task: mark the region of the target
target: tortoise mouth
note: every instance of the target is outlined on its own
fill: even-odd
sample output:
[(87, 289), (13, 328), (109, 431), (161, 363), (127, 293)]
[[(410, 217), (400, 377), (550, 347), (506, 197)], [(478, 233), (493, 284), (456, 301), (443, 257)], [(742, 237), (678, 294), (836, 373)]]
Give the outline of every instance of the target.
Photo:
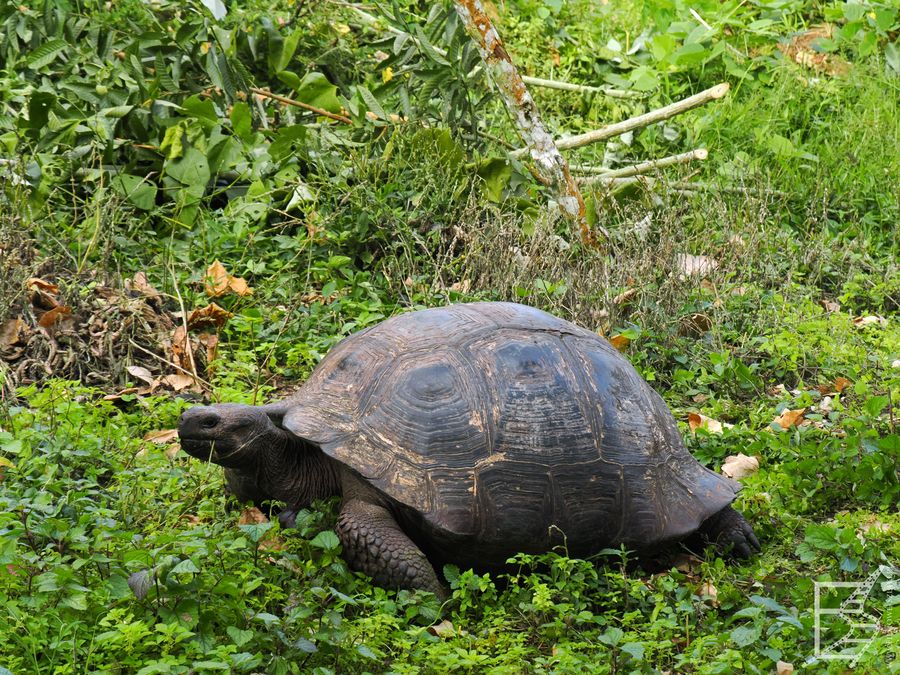
[(180, 441), (181, 448), (188, 454), (194, 458), (206, 461), (215, 461), (218, 457), (220, 453), (216, 451), (215, 443), (210, 440), (185, 438), (181, 438)]

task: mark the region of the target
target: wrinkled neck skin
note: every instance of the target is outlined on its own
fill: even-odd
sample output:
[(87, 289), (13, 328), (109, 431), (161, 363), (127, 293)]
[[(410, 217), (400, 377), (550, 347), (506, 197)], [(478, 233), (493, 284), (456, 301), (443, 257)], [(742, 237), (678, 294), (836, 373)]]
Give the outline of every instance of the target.
[(260, 450), (253, 467), (225, 469), (226, 480), (232, 493), (241, 500), (257, 503), (267, 500), (283, 501), (292, 509), (308, 507), (314, 500), (323, 499), (340, 494), (340, 483), (335, 463), (317, 447), (290, 436), (284, 432), (273, 433), (260, 444)]

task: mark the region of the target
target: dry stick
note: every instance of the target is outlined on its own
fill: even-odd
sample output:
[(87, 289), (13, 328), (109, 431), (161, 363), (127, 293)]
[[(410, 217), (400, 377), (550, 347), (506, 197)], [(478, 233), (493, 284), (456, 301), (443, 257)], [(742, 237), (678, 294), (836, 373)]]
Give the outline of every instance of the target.
[[(582, 134), (559, 139), (556, 144), (560, 150), (576, 148), (602, 141), (651, 124), (670, 118), (724, 96), (728, 91), (730, 87), (728, 83), (721, 83), (713, 87), (697, 94), (639, 116)], [(528, 148), (522, 148), (510, 154), (517, 159), (527, 154)]]
[(691, 194), (708, 190), (713, 191), (752, 195), (767, 195), (783, 197), (788, 196), (784, 192), (767, 188), (757, 188), (738, 186), (725, 186), (702, 183), (696, 183), (680, 182), (668, 183), (655, 178), (641, 175), (626, 177), (616, 177), (608, 178), (604, 176), (598, 177), (602, 180), (591, 182), (587, 187), (593, 187), (600, 184), (606, 187), (622, 187), (630, 185), (639, 184), (649, 189), (657, 185), (662, 185), (673, 192), (687, 194)]
[(697, 160), (705, 160), (708, 156), (708, 151), (702, 147), (691, 151), (662, 158), (648, 161), (614, 170), (603, 167), (576, 165), (571, 166), (573, 172), (600, 174), (595, 176), (576, 178), (577, 182), (582, 185), (587, 185), (597, 182), (604, 182), (614, 178), (627, 177), (643, 174), (658, 169), (680, 164), (684, 164)]
[[(550, 88), (583, 93), (597, 93), (614, 98), (638, 98), (643, 95), (638, 92), (577, 84), (523, 75), (522, 80), (527, 84), (540, 87)], [(352, 7), (356, 14), (366, 25), (373, 26), (379, 23), (379, 19), (357, 7)], [(407, 35), (415, 44), (419, 44), (419, 40), (408, 33), (386, 23), (383, 27), (385, 31), (395, 35)], [(442, 56), (447, 56), (447, 51), (434, 45), (433, 50)], [(474, 74), (479, 68), (475, 68), (470, 74)]]
[(525, 83), (534, 86), (568, 91), (582, 93), (593, 93), (605, 95), (612, 98), (640, 98), (642, 94), (638, 92), (593, 86), (576, 84), (567, 82), (534, 77), (525, 75), (521, 77)]
[(565, 159), (560, 153), (542, 121), (534, 101), (505, 48), (499, 35), (479, 0), (453, 0), (456, 10), (467, 32), (476, 44), (486, 68), (516, 123), (538, 172), (554, 187), (557, 193), (556, 200), (563, 215), (579, 227), (582, 241), (587, 244), (596, 244), (595, 237), (587, 222), (585, 204)]
[(314, 112), (319, 115), (350, 125), (352, 125), (352, 120), (347, 117), (333, 113), (323, 109), (262, 89), (251, 87), (250, 90), (255, 94), (273, 99), (285, 104), (302, 108)]

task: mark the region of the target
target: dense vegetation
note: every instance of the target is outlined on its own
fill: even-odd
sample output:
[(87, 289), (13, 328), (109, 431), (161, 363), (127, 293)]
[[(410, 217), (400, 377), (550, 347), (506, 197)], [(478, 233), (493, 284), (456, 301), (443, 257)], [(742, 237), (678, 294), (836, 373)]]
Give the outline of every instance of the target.
[[(546, 204), (551, 196), (507, 150), (519, 144), (510, 123), (450, 5), (403, 2), (370, 8), (375, 24), (345, 3), (235, 2), (219, 20), (220, 3), (123, 0), (0, 1), (0, 673), (350, 672), (792, 672), (900, 672), (900, 474), (900, 267), (900, 161), (900, 9), (895, 2), (515, 0), (489, 7), (515, 60), (528, 74), (631, 91), (629, 98), (534, 89), (545, 122), (559, 134), (580, 132), (647, 111), (724, 80), (733, 86), (728, 98), (626, 136), (570, 153), (572, 163), (617, 167), (704, 146), (710, 160), (663, 173), (653, 189), (585, 190), (592, 221), (610, 232), (600, 247), (585, 246)], [(763, 543), (763, 554), (739, 564), (680, 553), (662, 574), (635, 569), (628, 551), (608, 551), (594, 560), (569, 559), (564, 551), (516, 559), (508, 576), (495, 577), (447, 568), (453, 595), (443, 606), (430, 594), (385, 591), (347, 570), (333, 532), (334, 504), (303, 512), (290, 532), (225, 498), (220, 469), (187, 460), (167, 431), (193, 400), (262, 401), (290, 391), (343, 336), (406, 309), (477, 299), (513, 299), (541, 307), (611, 337), (671, 406), (695, 457), (716, 470), (739, 452), (757, 460), (738, 501)], [(864, 581), (882, 571), (864, 606), (879, 622), (857, 662), (814, 660), (814, 581)], [(847, 630), (840, 618), (824, 623), (823, 647)], [(250, 87), (269, 90), (319, 110), (286, 105)], [(824, 593), (823, 606), (836, 607), (845, 595)]]

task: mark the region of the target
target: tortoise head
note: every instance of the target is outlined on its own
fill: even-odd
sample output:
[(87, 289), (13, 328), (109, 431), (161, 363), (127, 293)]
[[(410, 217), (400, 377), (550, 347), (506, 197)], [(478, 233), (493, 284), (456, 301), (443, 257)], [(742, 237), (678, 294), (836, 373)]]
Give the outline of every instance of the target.
[(187, 453), (195, 458), (215, 463), (227, 468), (252, 470), (270, 451), (283, 448), (289, 441), (289, 435), (274, 423), (265, 410), (260, 407), (237, 404), (220, 404), (208, 406), (200, 406), (189, 409), (182, 414), (177, 427), (181, 446)]

